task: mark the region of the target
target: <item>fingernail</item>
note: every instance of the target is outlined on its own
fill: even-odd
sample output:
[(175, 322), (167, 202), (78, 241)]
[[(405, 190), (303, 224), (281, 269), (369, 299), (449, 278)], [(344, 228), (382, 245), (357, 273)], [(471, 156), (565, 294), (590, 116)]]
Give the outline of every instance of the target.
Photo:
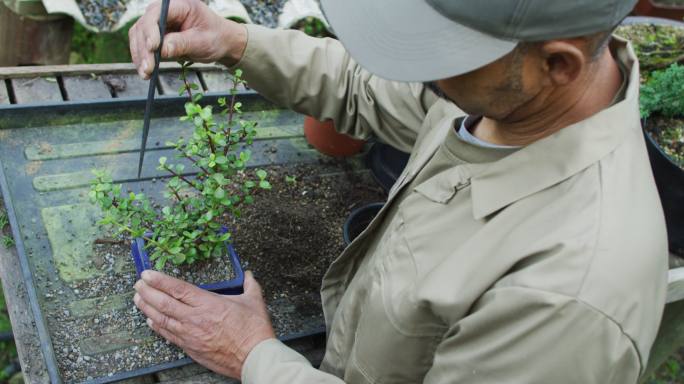
[(147, 60), (143, 60), (142, 65), (143, 72), (146, 73), (148, 69), (148, 65), (149, 67)]
[(151, 328), (152, 328), (154, 323), (153, 322), (152, 320), (148, 318), (146, 321), (147, 325)]
[(174, 56), (174, 47), (173, 43), (167, 43), (167, 52), (166, 50), (167, 56), (171, 57)]
[(141, 277), (144, 282), (150, 282), (151, 280), (151, 272), (148, 270), (146, 270), (141, 273)]
[(140, 299), (140, 297), (138, 293), (136, 293), (133, 298), (134, 303), (137, 305), (139, 303)]

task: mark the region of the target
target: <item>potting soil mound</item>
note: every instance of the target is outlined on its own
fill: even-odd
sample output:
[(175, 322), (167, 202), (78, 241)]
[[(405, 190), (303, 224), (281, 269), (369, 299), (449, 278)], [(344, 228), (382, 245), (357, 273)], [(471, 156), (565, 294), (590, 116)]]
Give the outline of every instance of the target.
[[(245, 207), (241, 218), (226, 218), (226, 224), (232, 230), (234, 245), (245, 269), (252, 270), (263, 289), (276, 333), (281, 336), (313, 331), (323, 326), (319, 290), (323, 274), (331, 262), (343, 249), (342, 226), (350, 211), (364, 204), (384, 200), (384, 195), (372, 180), (368, 171), (354, 173), (342, 163), (333, 162), (314, 165), (266, 167), (273, 189), (255, 194), (256, 204)], [(132, 287), (136, 280), (128, 241), (93, 245), (93, 265), (105, 273), (102, 277), (74, 284), (70, 288), (79, 299), (66, 309), (62, 306), (47, 309), (46, 314), (61, 375), (66, 383), (77, 382), (174, 361), (185, 358), (183, 351), (154, 334), (145, 324), (145, 317), (134, 307)], [(64, 291), (49, 291), (47, 295), (65, 295)]]

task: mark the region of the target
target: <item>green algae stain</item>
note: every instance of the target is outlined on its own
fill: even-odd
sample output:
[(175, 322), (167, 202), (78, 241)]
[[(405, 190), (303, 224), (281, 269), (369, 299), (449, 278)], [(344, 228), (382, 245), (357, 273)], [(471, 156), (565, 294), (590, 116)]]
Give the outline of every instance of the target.
[[(90, 204), (77, 204), (54, 207), (42, 208), (41, 214), (47, 233), (52, 252), (52, 257), (61, 279), (67, 282), (96, 278), (105, 273), (99, 269), (92, 263), (93, 255), (93, 241), (103, 235), (97, 224), (99, 217), (99, 212), (96, 207)], [(121, 259), (114, 266), (115, 272), (121, 272), (126, 266), (125, 260)]]

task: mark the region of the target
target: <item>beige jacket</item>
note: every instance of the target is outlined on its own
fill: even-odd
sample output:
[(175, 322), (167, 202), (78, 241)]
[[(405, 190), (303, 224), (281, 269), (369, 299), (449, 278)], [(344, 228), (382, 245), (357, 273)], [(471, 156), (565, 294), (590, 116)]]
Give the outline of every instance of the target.
[(387, 205), (367, 230), (332, 264), (323, 281), (322, 292), (328, 335), (326, 355), (319, 371), (303, 357), (276, 340), (262, 342), (249, 354), (241, 377), (245, 384), (314, 383), (465, 383), (622, 384), (635, 383), (646, 362), (662, 313), (666, 289), (667, 249), (663, 215), (649, 165), (638, 116), (638, 65), (630, 47), (624, 41), (614, 41), (613, 52), (630, 73), (625, 99), (586, 120), (516, 151), (484, 148), (461, 141), (454, 128), (455, 119), (463, 115), (453, 104), (440, 100), (421, 85), (392, 82), (375, 77), (356, 65), (338, 41), (313, 39), (297, 32), (275, 31), (249, 25), (249, 42), (239, 66), (252, 87), (274, 102), (321, 119), (333, 119), (338, 130), (363, 138), (374, 137), (413, 154), (407, 167), (392, 190)]

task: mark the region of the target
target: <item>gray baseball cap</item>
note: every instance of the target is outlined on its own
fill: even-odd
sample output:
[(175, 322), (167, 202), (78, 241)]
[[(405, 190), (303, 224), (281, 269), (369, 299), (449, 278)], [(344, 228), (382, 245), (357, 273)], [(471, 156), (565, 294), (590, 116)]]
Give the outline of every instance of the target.
[(635, 0), (406, 0), (321, 0), (323, 10), (336, 34), (356, 61), (369, 71), (387, 79), (405, 81), (429, 81), (447, 78), (469, 72), (492, 62), (512, 51), (519, 42), (543, 41), (562, 38), (577, 37), (608, 30), (618, 24), (634, 8)]

